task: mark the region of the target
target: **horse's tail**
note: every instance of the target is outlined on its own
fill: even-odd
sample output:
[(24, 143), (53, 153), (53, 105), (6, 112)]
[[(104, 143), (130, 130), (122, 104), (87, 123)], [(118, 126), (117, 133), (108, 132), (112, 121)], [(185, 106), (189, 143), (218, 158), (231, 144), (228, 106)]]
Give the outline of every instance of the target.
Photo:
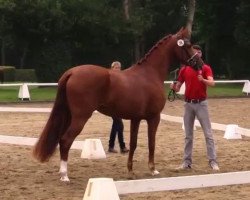
[(48, 161), (55, 151), (60, 139), (65, 132), (66, 130), (69, 126), (71, 120), (71, 116), (69, 108), (67, 101), (66, 92), (66, 84), (71, 74), (68, 70), (61, 78), (58, 83), (58, 88), (57, 93), (53, 107), (49, 118), (46, 125), (43, 130), (34, 148), (33, 153), (34, 157), (38, 159), (41, 163), (42, 162)]

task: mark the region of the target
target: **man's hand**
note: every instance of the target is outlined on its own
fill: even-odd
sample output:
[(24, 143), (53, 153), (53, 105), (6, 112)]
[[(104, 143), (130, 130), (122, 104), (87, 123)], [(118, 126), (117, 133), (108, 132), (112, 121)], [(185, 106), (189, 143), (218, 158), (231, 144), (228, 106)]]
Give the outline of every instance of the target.
[(170, 89), (173, 89), (174, 91), (174, 83), (171, 83), (170, 85)]
[(204, 79), (202, 75), (198, 75), (198, 80), (203, 82)]
[(170, 89), (174, 90), (175, 92), (179, 92), (181, 85), (181, 83), (179, 82), (175, 82), (170, 84)]
[(201, 76), (203, 75), (199, 75), (197, 76), (199, 80), (200, 81), (201, 81), (208, 86), (214, 86), (215, 84), (213, 77), (209, 76), (207, 77), (209, 78), (205, 79)]

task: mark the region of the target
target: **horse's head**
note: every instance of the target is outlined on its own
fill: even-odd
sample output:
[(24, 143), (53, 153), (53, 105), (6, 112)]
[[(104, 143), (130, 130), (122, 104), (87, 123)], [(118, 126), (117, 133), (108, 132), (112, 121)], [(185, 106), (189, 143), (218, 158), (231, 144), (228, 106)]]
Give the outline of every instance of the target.
[(177, 59), (183, 64), (191, 66), (196, 69), (198, 69), (203, 65), (203, 61), (199, 55), (198, 55), (194, 49), (192, 43), (191, 45), (190, 38), (191, 36), (187, 28), (182, 28), (179, 32), (174, 35), (173, 38), (175, 44), (174, 48), (174, 52)]

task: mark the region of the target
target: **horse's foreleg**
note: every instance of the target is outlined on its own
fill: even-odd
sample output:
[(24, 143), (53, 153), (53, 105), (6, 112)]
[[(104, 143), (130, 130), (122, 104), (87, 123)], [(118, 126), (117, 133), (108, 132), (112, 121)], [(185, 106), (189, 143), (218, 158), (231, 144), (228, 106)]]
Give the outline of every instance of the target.
[(133, 158), (134, 152), (137, 146), (137, 139), (138, 133), (140, 122), (140, 120), (131, 120), (130, 129), (130, 149), (128, 159), (127, 166), (130, 177), (131, 176), (135, 175), (133, 173)]
[(72, 119), (71, 125), (69, 127), (66, 132), (62, 137), (60, 140), (59, 145), (60, 143), (60, 155), (61, 157), (60, 168), (59, 172), (61, 177), (60, 180), (65, 182), (69, 182), (70, 181), (67, 174), (67, 164), (69, 151), (72, 144), (77, 135), (80, 133), (84, 126), (87, 120)]
[(158, 115), (154, 117), (148, 120), (147, 119), (148, 127), (148, 141), (149, 155), (149, 159), (148, 164), (150, 172), (151, 170), (152, 175), (156, 175), (160, 173), (155, 169), (154, 157), (155, 147), (155, 139), (157, 128), (159, 124), (160, 120), (160, 115)]

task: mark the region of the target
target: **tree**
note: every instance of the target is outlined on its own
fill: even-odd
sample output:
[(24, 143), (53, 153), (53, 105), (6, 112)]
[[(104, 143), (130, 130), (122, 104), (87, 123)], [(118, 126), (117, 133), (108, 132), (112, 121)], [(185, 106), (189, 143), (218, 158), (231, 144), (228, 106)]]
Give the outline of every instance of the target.
[(6, 51), (11, 45), (13, 43), (12, 38), (13, 32), (12, 34), (11, 28), (12, 30), (12, 25), (9, 23), (11, 15), (11, 11), (12, 12), (15, 5), (13, 1), (11, 0), (0, 0), (0, 11), (1, 15), (0, 22), (0, 31), (1, 49), (1, 65), (5, 65), (6, 55)]
[[(1, 63), (23, 68), (39, 68), (39, 75), (43, 69), (47, 74), (54, 65), (65, 70), (65, 65), (73, 66), (86, 63), (92, 63), (108, 67), (113, 60), (120, 60), (126, 68), (139, 59), (161, 38), (167, 34), (174, 33), (186, 24), (189, 12), (188, 1), (178, 0), (102, 0), (42, 0), (0, 0), (0, 10), (1, 14), (0, 25), (0, 35)], [(233, 78), (250, 75), (248, 68), (250, 64), (248, 60), (249, 44), (249, 18), (250, 4), (248, 0), (212, 0), (208, 1), (196, 1), (195, 19), (192, 26), (192, 43), (198, 43), (203, 47), (206, 61), (212, 66), (216, 75), (224, 75)], [(42, 66), (39, 58), (42, 54), (44, 59)], [(53, 48), (57, 54), (52, 53)], [(50, 59), (50, 54), (55, 60)], [(55, 63), (60, 60), (60, 65)]]
[(215, 73), (219, 76), (225, 76), (229, 78), (236, 78), (235, 74), (238, 67), (236, 63), (238, 59), (237, 53), (239, 48), (235, 39), (234, 32), (235, 25), (236, 21), (235, 14), (236, 16), (236, 10), (240, 2), (241, 1), (227, 0), (222, 0), (220, 1), (212, 0), (208, 2), (206, 1), (198, 1), (197, 24), (196, 24), (198, 28), (197, 41), (205, 47), (206, 56), (206, 60), (211, 64), (214, 69)]
[(191, 36), (193, 23), (194, 19), (195, 9), (195, 4), (196, 4), (195, 0), (189, 0), (188, 7), (187, 23), (186, 26), (189, 31), (189, 32)]

